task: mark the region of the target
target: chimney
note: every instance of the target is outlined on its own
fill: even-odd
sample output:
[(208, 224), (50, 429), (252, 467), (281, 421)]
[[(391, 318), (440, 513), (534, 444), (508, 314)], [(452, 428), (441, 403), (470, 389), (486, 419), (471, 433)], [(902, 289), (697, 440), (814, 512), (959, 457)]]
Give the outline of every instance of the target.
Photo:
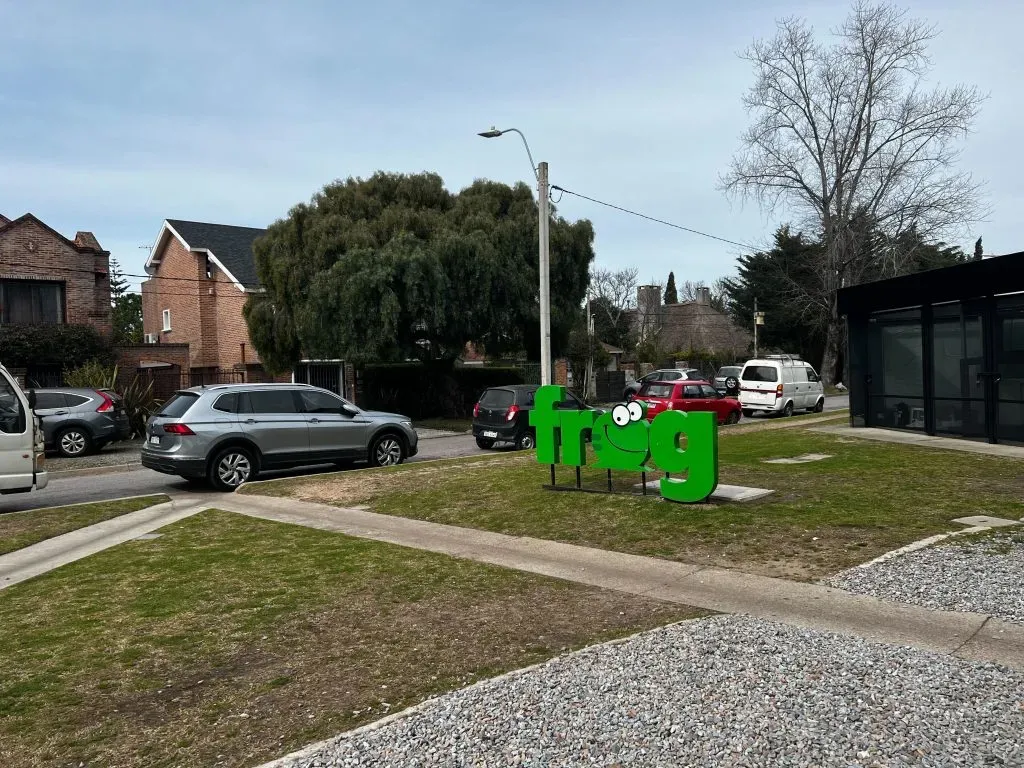
[(86, 231), (78, 231), (74, 239), (74, 243), (78, 248), (89, 249), (97, 251), (103, 251), (93, 233)]
[(710, 288), (706, 286), (698, 286), (696, 292), (696, 303), (704, 305), (710, 304)]

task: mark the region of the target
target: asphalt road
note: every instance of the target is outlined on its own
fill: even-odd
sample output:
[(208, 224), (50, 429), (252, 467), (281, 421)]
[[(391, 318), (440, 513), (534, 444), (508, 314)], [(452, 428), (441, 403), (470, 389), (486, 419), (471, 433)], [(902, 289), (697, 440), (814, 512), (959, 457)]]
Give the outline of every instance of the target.
[[(47, 488), (40, 492), (0, 497), (0, 513), (21, 511), (130, 496), (193, 491), (183, 480), (146, 469), (139, 469), (106, 474), (78, 474), (68, 477), (52, 475)], [(420, 453), (410, 461), (418, 461), (472, 455), (482, 453), (471, 436), (460, 436), (425, 439), (420, 442)], [(848, 396), (826, 397), (825, 411), (839, 410), (848, 407)], [(332, 470), (322, 467), (288, 472), (287, 477)]]
[[(0, 513), (21, 511), (130, 496), (195, 491), (179, 478), (142, 468), (132, 470), (105, 474), (77, 474), (67, 477), (52, 474), (48, 486), (42, 491), (0, 497)], [(421, 441), (419, 454), (409, 461), (419, 461), (462, 456), (482, 453), (471, 436), (460, 436), (425, 439)], [(285, 476), (294, 476), (334, 470), (329, 467), (317, 467), (306, 470), (290, 471)], [(276, 473), (265, 477), (283, 476)]]

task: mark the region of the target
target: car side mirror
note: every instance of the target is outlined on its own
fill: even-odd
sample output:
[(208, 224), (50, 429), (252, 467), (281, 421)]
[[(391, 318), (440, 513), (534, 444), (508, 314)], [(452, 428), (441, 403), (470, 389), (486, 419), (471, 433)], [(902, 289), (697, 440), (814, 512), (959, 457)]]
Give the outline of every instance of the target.
[(34, 411), (36, 409), (37, 401), (37, 394), (35, 389), (30, 389), (27, 394), (29, 409)]
[(339, 410), (341, 415), (350, 417), (354, 417), (357, 413), (357, 412), (346, 405), (342, 405)]

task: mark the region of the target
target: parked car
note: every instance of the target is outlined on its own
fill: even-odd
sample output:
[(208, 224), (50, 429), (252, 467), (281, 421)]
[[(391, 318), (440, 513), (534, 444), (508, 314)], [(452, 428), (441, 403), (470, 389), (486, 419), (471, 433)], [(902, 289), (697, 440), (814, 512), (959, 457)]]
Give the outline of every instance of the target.
[(44, 489), (48, 483), (48, 475), (45, 469), (45, 460), (42, 430), (38, 418), (32, 413), (36, 395), (31, 391), (25, 393), (11, 374), (0, 363), (0, 494), (12, 494)]
[(819, 377), (811, 365), (796, 356), (790, 355), (772, 355), (747, 361), (740, 376), (740, 402), (745, 416), (751, 416), (755, 413), (791, 415), (796, 410), (819, 412), (824, 410), (824, 389)]
[(219, 490), (230, 491), (264, 471), (309, 465), (367, 460), (371, 466), (397, 465), (418, 452), (418, 436), (408, 416), (363, 410), (327, 390), (300, 384), (235, 384), (193, 388), (176, 392), (147, 423), (147, 433), (141, 456), (142, 466), (193, 480), (206, 480)]
[(730, 390), (739, 391), (739, 378), (742, 372), (743, 366), (723, 366), (718, 371), (713, 381), (714, 388), (721, 394), (724, 395)]
[(682, 380), (673, 382), (649, 382), (644, 384), (639, 393), (631, 399), (647, 403), (647, 420), (653, 420), (658, 414), (667, 410), (692, 411), (708, 411), (716, 413), (718, 424), (735, 424), (740, 420), (741, 408), (739, 401), (734, 398), (720, 395), (709, 382), (698, 380)]
[(83, 388), (41, 388), (35, 390), (36, 395), (35, 414), (41, 419), (46, 447), (66, 457), (82, 456), (101, 449), (111, 442), (127, 439), (131, 433), (130, 419), (123, 407), (121, 397), (112, 390)]
[(698, 369), (660, 369), (650, 372), (639, 379), (627, 385), (623, 393), (623, 400), (628, 401), (631, 397), (639, 392), (643, 385), (649, 382), (665, 382), (683, 380), (703, 380), (704, 376)]
[[(522, 384), (488, 388), (484, 390), (474, 408), (473, 414), (472, 431), (478, 446), (483, 449), (491, 449), (498, 442), (513, 443), (517, 449), (532, 449), (535, 445), (535, 432), (529, 425), (529, 412), (534, 408), (534, 397), (539, 385)], [(569, 391), (559, 407), (574, 410), (588, 409), (603, 414), (603, 409), (593, 408), (585, 404)]]

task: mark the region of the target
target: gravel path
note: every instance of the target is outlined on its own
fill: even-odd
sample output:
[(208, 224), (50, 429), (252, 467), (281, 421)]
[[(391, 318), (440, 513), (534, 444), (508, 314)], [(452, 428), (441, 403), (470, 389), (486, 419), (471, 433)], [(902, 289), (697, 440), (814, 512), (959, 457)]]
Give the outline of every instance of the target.
[(540, 666), (432, 699), (412, 715), (329, 741), (314, 754), (282, 764), (294, 768), (322, 768), (337, 766), (798, 766), (959, 766), (1024, 765), (1024, 675), (992, 665), (972, 664), (948, 657), (742, 617), (718, 617), (675, 625), (555, 659)]
[(948, 539), (934, 546), (908, 553), (883, 562), (842, 572), (824, 582), (828, 585), (852, 592), (944, 610), (970, 611), (993, 615), (1013, 622), (1024, 623), (1024, 526), (1017, 528), (1008, 528), (980, 539)]

